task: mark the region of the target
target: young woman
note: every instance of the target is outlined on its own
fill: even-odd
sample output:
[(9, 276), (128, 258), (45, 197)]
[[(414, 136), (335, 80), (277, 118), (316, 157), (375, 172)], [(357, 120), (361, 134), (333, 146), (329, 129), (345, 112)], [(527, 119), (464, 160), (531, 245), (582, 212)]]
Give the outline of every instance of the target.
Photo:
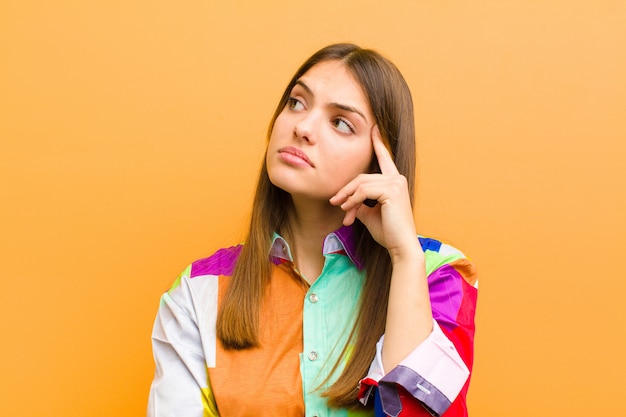
[(417, 236), (412, 209), (415, 166), (414, 114), (410, 92), (397, 67), (377, 53), (348, 43), (324, 47), (305, 62), (290, 81), (270, 123), (268, 145), (255, 196), (247, 243), (224, 249), (187, 267), (162, 299), (152, 336), (156, 371), (149, 398), (149, 416), (430, 416), (467, 416), (466, 397), (472, 363), (476, 293), (474, 266), (457, 250), (438, 241)]

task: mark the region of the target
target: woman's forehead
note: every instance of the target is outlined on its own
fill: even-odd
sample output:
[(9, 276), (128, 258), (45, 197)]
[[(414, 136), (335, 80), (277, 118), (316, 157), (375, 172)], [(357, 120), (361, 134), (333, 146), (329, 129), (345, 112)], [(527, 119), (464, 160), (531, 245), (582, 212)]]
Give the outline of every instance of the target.
[(366, 107), (363, 109), (371, 113), (370, 104), (364, 91), (361, 85), (355, 76), (343, 62), (338, 60), (330, 60), (321, 62), (313, 66), (298, 79), (295, 84), (300, 86), (317, 98), (330, 101), (336, 101), (342, 104), (353, 106)]

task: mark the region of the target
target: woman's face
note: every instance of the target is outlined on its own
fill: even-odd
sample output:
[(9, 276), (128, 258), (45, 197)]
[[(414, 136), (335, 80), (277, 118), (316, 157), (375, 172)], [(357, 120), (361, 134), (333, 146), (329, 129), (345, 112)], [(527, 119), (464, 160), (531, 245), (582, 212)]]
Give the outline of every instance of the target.
[(340, 61), (326, 61), (313, 66), (298, 81), (290, 93), (290, 99), (275, 121), (270, 137), (266, 158), (268, 174), (272, 183), (295, 197), (299, 196), (322, 200), (327, 200), (356, 176), (369, 170), (373, 154), (373, 149), (371, 137), (374, 119), (370, 106), (358, 82)]

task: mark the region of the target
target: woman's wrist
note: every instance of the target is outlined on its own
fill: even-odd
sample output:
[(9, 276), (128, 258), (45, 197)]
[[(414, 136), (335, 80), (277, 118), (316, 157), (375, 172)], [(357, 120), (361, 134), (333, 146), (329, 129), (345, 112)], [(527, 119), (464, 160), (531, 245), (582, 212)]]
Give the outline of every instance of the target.
[(414, 238), (412, 242), (406, 244), (395, 248), (389, 249), (389, 253), (393, 267), (403, 264), (407, 264), (425, 265), (425, 256), (418, 239)]

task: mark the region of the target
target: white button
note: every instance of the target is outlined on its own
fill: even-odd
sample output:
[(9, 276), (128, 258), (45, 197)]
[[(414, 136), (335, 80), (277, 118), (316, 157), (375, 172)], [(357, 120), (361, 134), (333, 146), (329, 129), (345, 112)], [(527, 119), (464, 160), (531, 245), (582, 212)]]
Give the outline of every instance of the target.
[(416, 386), (418, 389), (428, 395), (432, 394), (431, 393), (431, 391), (427, 389), (427, 388), (423, 386), (418, 383), (417, 382)]
[(310, 361), (314, 361), (317, 360), (318, 356), (318, 353), (314, 350), (310, 352), (309, 351), (308, 358)]
[(319, 299), (317, 295), (318, 294), (313, 293), (309, 295), (309, 301), (312, 303), (316, 303), (320, 300)]

